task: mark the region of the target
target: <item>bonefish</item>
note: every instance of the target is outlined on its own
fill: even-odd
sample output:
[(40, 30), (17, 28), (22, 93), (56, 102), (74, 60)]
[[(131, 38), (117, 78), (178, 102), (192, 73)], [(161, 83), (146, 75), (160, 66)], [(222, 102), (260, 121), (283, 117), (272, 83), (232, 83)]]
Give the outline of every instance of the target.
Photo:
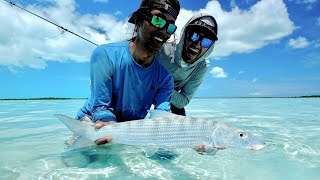
[(157, 110), (149, 111), (151, 115), (149, 119), (136, 120), (112, 124), (113, 125), (104, 126), (98, 130), (91, 126), (69, 117), (62, 115), (55, 115), (60, 120), (75, 134), (88, 141), (94, 142), (98, 139), (108, 136), (112, 136), (112, 143), (116, 143), (128, 145), (137, 145), (157, 148), (164, 147), (178, 148), (183, 147), (195, 148), (202, 144), (207, 152), (214, 151), (222, 147), (227, 148), (243, 148), (253, 150), (259, 150), (265, 147), (265, 143), (262, 142), (249, 133), (237, 128), (228, 126), (222, 123), (201, 118), (181, 116), (166, 112)]

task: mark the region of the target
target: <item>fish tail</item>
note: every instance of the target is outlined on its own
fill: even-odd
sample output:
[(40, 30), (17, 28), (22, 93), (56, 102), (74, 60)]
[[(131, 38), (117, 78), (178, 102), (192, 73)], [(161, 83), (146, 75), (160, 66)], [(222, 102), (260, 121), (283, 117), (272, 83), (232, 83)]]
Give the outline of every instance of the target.
[(73, 119), (73, 118), (63, 115), (59, 114), (55, 114), (55, 115), (61, 122), (65, 124), (65, 126), (69, 128), (75, 135), (80, 136), (84, 136), (90, 131), (95, 129), (93, 127), (81, 122), (81, 121)]

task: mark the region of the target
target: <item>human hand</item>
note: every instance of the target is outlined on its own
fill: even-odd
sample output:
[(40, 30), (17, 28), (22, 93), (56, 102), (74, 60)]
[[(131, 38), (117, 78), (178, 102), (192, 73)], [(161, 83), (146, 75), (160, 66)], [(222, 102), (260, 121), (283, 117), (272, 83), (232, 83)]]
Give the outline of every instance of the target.
[(223, 150), (227, 148), (223, 145), (221, 145), (217, 147), (207, 147), (203, 144), (199, 144), (201, 145), (198, 145), (195, 149), (198, 153), (203, 155), (204, 154), (216, 154), (214, 153), (218, 150)]
[[(107, 122), (99, 121), (100, 120), (96, 121), (95, 126), (93, 126), (97, 129), (99, 129), (104, 126), (111, 125), (117, 123), (114, 121)], [(112, 137), (110, 136), (106, 136), (108, 137), (104, 137), (97, 140), (94, 142), (98, 145), (102, 145), (103, 144), (110, 143), (112, 141)]]
[(80, 119), (80, 123), (81, 122), (90, 126), (94, 126), (95, 125), (92, 121), (88, 116), (84, 116), (84, 117)]

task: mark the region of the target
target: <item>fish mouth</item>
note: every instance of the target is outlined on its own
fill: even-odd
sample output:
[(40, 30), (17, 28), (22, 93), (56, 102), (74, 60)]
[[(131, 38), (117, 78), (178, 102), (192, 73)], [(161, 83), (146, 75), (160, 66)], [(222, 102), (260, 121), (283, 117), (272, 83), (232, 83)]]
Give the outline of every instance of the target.
[(263, 144), (259, 144), (251, 146), (249, 149), (252, 150), (257, 151), (263, 149), (266, 145), (264, 142)]

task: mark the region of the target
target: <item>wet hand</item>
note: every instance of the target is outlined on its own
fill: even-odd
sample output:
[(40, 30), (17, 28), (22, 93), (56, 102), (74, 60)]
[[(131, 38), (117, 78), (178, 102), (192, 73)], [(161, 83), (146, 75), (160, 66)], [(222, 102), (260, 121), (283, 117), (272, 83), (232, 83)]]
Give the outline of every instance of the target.
[(212, 151), (223, 150), (227, 148), (223, 145), (221, 145), (217, 147), (207, 147), (203, 144), (199, 144), (201, 145), (198, 145), (195, 149), (198, 153), (203, 155), (204, 154), (214, 152)]
[(227, 148), (223, 145), (221, 145), (216, 148), (219, 150), (223, 150)]
[[(117, 122), (112, 121), (108, 122), (103, 122), (98, 120), (98, 122), (97, 120), (94, 127), (97, 129), (99, 129), (104, 126), (115, 124)], [(109, 143), (112, 141), (112, 137), (108, 136), (106, 137), (104, 137), (97, 140), (94, 142), (98, 145), (100, 145), (104, 144)]]
[(205, 145), (201, 144), (202, 145), (198, 145), (195, 150), (200, 154), (204, 154), (202, 153), (206, 152), (206, 150)]

